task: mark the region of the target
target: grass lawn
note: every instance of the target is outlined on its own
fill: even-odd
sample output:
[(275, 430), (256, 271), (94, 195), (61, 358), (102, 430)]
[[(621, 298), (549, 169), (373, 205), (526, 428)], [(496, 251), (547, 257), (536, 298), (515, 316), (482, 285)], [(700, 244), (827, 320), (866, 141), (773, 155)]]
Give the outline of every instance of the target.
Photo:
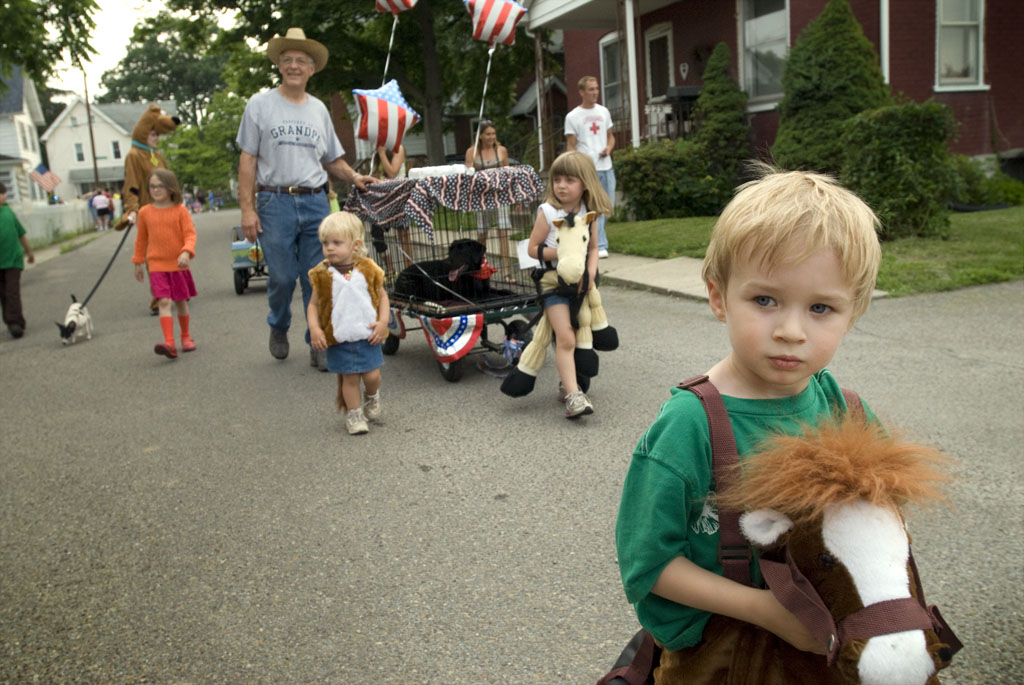
[[(882, 243), (883, 258), (877, 286), (894, 296), (951, 290), (973, 285), (1024, 278), (1024, 205), (1007, 209), (969, 213), (953, 213), (947, 235), (941, 238), (909, 238)], [(686, 257), (703, 258), (715, 217), (696, 217), (606, 224), (610, 247), (614, 252), (659, 258)]]

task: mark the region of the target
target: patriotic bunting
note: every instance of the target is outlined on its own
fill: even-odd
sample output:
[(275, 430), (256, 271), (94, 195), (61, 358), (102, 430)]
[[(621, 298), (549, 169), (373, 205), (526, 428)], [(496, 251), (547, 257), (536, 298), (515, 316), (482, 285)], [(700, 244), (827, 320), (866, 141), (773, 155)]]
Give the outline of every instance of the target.
[(353, 90), (360, 114), (356, 129), (358, 138), (368, 141), (376, 147), (383, 146), (397, 153), (405, 132), (419, 121), (420, 117), (408, 104), (401, 95), (396, 80), (391, 80), (379, 89), (373, 90)]
[(63, 180), (51, 171), (44, 165), (40, 163), (29, 175), (30, 179), (36, 183), (48, 193), (52, 193), (54, 190)]
[(389, 335), (390, 335), (398, 339), (404, 339), (406, 336), (406, 331), (405, 326), (399, 311), (392, 307), (389, 312), (388, 329)]
[(480, 337), (484, 324), (484, 318), (482, 313), (446, 318), (432, 318), (422, 315), (418, 316), (424, 332), (437, 360), (444, 363), (454, 362), (468, 354)]
[(474, 39), (485, 41), (491, 44), (502, 43), (510, 45), (514, 43), (516, 25), (526, 12), (526, 8), (519, 4), (510, 0), (464, 0), (472, 17)]

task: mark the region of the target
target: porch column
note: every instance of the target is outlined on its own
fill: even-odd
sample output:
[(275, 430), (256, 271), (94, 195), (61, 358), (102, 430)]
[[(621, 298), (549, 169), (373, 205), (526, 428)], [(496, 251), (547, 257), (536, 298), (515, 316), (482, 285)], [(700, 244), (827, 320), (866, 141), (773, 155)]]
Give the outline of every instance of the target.
[(640, 144), (639, 105), (637, 74), (634, 7), (635, 0), (625, 0), (625, 19), (626, 49), (628, 57), (628, 64), (631, 140), (633, 148), (638, 148)]

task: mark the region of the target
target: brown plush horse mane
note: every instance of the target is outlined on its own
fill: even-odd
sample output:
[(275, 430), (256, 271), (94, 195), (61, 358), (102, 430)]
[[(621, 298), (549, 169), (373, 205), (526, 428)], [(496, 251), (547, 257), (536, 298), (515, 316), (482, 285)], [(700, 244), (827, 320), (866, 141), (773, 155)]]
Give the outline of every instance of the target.
[(920, 504), (945, 499), (939, 487), (950, 479), (943, 469), (951, 461), (934, 449), (895, 437), (878, 425), (852, 417), (839, 421), (828, 421), (818, 428), (810, 428), (801, 436), (778, 435), (762, 443), (762, 450), (740, 464), (730, 487), (717, 496), (718, 506), (724, 509), (774, 509), (787, 515), (797, 524), (821, 518), (828, 507), (862, 499), (873, 505), (896, 509), (909, 502)]

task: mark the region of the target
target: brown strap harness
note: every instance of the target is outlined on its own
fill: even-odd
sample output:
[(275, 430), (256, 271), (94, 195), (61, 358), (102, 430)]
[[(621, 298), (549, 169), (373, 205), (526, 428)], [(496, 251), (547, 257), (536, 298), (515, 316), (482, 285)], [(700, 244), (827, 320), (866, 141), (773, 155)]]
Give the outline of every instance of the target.
[[(946, 661), (962, 648), (962, 644), (942, 617), (937, 607), (927, 605), (915, 561), (911, 552), (908, 563), (917, 596), (879, 602), (865, 607), (839, 621), (838, 625), (810, 582), (797, 567), (787, 547), (775, 552), (763, 552), (758, 562), (768, 587), (781, 604), (794, 614), (819, 642), (826, 646), (828, 663), (833, 664), (843, 645), (854, 639), (866, 640), (872, 637), (905, 631), (932, 629), (941, 641), (949, 645), (948, 653), (940, 655)], [(712, 452), (712, 464), (716, 489), (725, 489), (736, 470), (729, 466), (738, 463), (738, 452), (729, 417), (720, 393), (705, 374), (687, 380), (676, 386), (690, 391), (699, 399), (707, 415)], [(719, 511), (719, 557), (725, 577), (745, 585), (751, 585), (750, 570), (753, 554), (749, 541), (742, 535), (739, 524), (740, 512)], [(621, 683), (640, 685), (650, 682), (661, 651), (649, 632), (641, 629), (631, 644), (636, 643), (636, 652), (628, 665), (614, 669), (598, 681), (598, 685)], [(848, 411), (866, 421), (864, 409), (858, 394), (852, 390), (842, 389)]]
[[(917, 629), (932, 629), (950, 648), (950, 657), (962, 648), (962, 644), (942, 618), (937, 608), (926, 604), (916, 565), (911, 552), (909, 564), (917, 596), (871, 604), (844, 618), (837, 625), (830, 612), (811, 584), (797, 567), (786, 547), (777, 553), (763, 553), (760, 559), (760, 568), (768, 586), (782, 605), (797, 616), (811, 634), (827, 648), (829, 665), (834, 662), (842, 645), (854, 639), (866, 640), (872, 637)], [(712, 447), (713, 472), (717, 490), (725, 490), (735, 470), (730, 467), (738, 462), (738, 455), (729, 417), (719, 392), (705, 375), (686, 380), (678, 386), (696, 394), (707, 414)], [(739, 512), (719, 511), (719, 558), (722, 562), (724, 576), (742, 584), (751, 585), (749, 565), (753, 555), (749, 543), (739, 529)], [(842, 389), (847, 411), (866, 421), (863, 405), (858, 394), (852, 390)]]

